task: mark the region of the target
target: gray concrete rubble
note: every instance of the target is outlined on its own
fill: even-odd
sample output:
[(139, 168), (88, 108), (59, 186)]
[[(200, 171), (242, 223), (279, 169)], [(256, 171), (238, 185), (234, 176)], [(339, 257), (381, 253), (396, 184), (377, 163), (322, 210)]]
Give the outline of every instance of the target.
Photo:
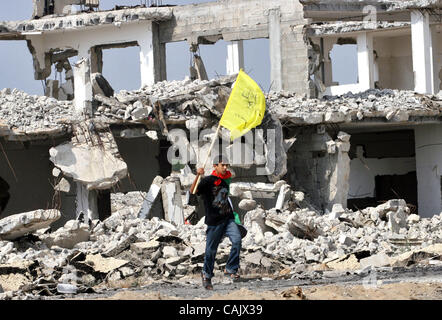
[(0, 24), (5, 33), (19, 33), (26, 30), (42, 31), (72, 29), (70, 30), (80, 29), (87, 27), (94, 27), (98, 25), (115, 24), (122, 24), (145, 20), (160, 21), (170, 20), (172, 16), (172, 8), (165, 8), (138, 8), (118, 10), (110, 12), (94, 12), (91, 14), (83, 13), (76, 16), (74, 21), (81, 20), (81, 23), (72, 23), (72, 16), (68, 15), (60, 17), (55, 16), (45, 16), (44, 18), (24, 21), (2, 22)]
[(61, 215), (60, 211), (53, 209), (48, 210), (37, 210), (29, 212), (13, 215), (0, 220), (0, 239), (7, 240), (13, 240), (20, 237), (37, 230), (45, 228), (49, 226), (54, 222), (59, 219)]
[[(61, 284), (75, 286), (78, 293), (94, 290), (97, 285), (109, 285), (130, 279), (179, 279), (198, 274), (201, 270), (205, 245), (205, 225), (202, 220), (195, 225), (171, 223), (157, 217), (142, 219), (137, 216), (144, 200), (139, 193), (133, 192), (113, 198), (113, 215), (102, 222), (96, 220), (89, 225), (73, 220), (55, 232), (41, 231), (33, 232), (34, 238), (31, 243), (25, 237), (19, 247), (15, 242), (4, 240), (0, 242), (0, 268), (10, 268), (9, 278), (0, 277), (0, 284), (8, 294), (0, 297), (9, 298), (40, 295), (44, 291), (46, 295), (67, 294), (56, 289)], [(400, 230), (391, 230), (388, 218), (398, 219), (390, 213), (403, 212), (409, 217), (407, 208), (400, 199), (354, 212), (344, 208), (339, 217), (323, 215), (304, 207), (280, 211), (276, 209), (264, 210), (259, 207), (246, 213), (244, 223), (249, 232), (242, 242), (241, 272), (248, 273), (260, 270), (278, 275), (281, 270), (289, 270), (288, 276), (295, 276), (299, 270), (313, 270), (322, 265), (329, 270), (344, 271), (426, 263), (442, 256), (442, 215), (417, 220), (409, 219)], [(226, 238), (220, 244), (215, 267), (222, 270), (230, 250), (230, 242)], [(9, 282), (13, 277), (15, 282), (13, 287)]]
[(2, 136), (14, 135), (18, 136), (33, 135), (31, 134), (56, 136), (57, 134), (62, 135), (69, 131), (68, 127), (58, 122), (64, 119), (69, 119), (72, 115), (72, 102), (66, 101), (59, 101), (53, 98), (42, 96), (30, 95), (17, 89), (11, 90), (7, 88), (0, 91), (0, 117), (2, 120), (0, 126), (0, 131)]
[(424, 95), (418, 94), (412, 91), (385, 89), (381, 90), (377, 89), (371, 89), (359, 94), (354, 94), (350, 93), (339, 96), (327, 96), (322, 99), (308, 99), (290, 92), (270, 92), (267, 98), (271, 101), (270, 106), (271, 112), (275, 114), (279, 120), (285, 123), (290, 122), (294, 124), (348, 123), (379, 118), (391, 122), (403, 122), (408, 121), (414, 117), (430, 117), (439, 115), (442, 103), (442, 97), (439, 95)]
[(85, 185), (88, 190), (93, 189), (108, 189), (117, 183), (127, 175), (127, 164), (122, 160), (113, 136), (110, 132), (97, 132), (92, 121), (85, 124), (76, 126), (75, 135), (70, 142), (62, 144), (50, 149), (50, 159), (54, 164), (58, 168), (62, 171), (65, 176), (73, 178), (75, 181)]

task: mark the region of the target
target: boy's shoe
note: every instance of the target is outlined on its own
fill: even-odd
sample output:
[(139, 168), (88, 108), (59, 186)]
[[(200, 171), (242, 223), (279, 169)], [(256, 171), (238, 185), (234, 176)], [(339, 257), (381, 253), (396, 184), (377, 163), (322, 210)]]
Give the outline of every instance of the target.
[(235, 281), (239, 281), (240, 279), (240, 277), (238, 273), (230, 273), (226, 270), (224, 270), (224, 274), (225, 276), (230, 278), (231, 279), (235, 282)]
[(202, 273), (202, 283), (203, 287), (207, 290), (213, 290), (213, 286), (211, 282), (211, 279), (210, 278), (206, 278)]

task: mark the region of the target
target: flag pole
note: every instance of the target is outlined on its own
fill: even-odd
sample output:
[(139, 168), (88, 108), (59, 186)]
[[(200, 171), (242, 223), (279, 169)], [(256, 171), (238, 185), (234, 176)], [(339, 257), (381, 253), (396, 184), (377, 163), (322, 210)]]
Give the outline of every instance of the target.
[[(214, 146), (215, 142), (218, 138), (218, 135), (221, 127), (221, 123), (219, 123), (218, 127), (209, 149), (204, 163), (202, 167), (205, 168), (205, 167), (210, 156), (210, 154)], [(195, 194), (199, 183), (201, 178), (201, 175), (198, 175), (198, 178), (194, 188), (192, 194)]]

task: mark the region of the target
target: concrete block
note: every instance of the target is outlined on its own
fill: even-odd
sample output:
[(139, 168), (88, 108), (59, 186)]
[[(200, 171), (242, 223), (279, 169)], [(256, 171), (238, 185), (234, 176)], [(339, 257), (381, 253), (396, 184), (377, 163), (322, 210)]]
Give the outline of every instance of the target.
[(55, 191), (58, 191), (68, 193), (70, 192), (70, 183), (64, 178), (62, 178), (59, 182), (54, 188)]
[(257, 205), (256, 201), (252, 199), (253, 200), (247, 199), (242, 199), (238, 205), (240, 209), (246, 211), (250, 211), (255, 209)]
[(131, 244), (130, 247), (131, 251), (132, 251), (138, 254), (142, 254), (146, 252), (155, 250), (159, 248), (160, 244), (159, 242), (155, 240), (152, 240), (148, 242), (136, 242)]
[[(75, 145), (71, 142), (62, 144), (50, 149), (50, 159), (56, 166), (62, 170), (65, 175), (71, 177), (76, 181), (81, 182), (86, 185), (88, 190), (93, 189), (107, 189), (111, 187), (119, 181), (127, 176), (127, 164), (122, 160), (116, 157), (113, 153), (98, 146), (90, 146), (86, 144)], [(115, 145), (117, 144), (113, 141)]]
[(344, 142), (350, 142), (351, 135), (348, 134), (344, 132), (340, 131), (337, 136), (338, 139)]
[(362, 259), (358, 262), (360, 262), (361, 269), (363, 269), (367, 267), (381, 267), (390, 266), (390, 258), (384, 253), (378, 253), (380, 254), (373, 255), (369, 257)]
[(173, 222), (177, 225), (184, 225), (184, 213), (181, 195), (180, 179), (175, 177), (169, 177), (163, 181), (161, 188), (162, 197), (165, 216), (165, 221)]
[(344, 114), (341, 112), (326, 112), (324, 118), (325, 122), (330, 123), (335, 123), (344, 122), (345, 120), (345, 114)]
[(61, 216), (60, 211), (55, 209), (45, 210), (39, 210), (33, 211), (17, 214), (6, 217), (0, 220), (0, 239), (5, 240), (13, 240), (22, 236), (26, 234), (31, 233), (37, 230), (49, 227), (52, 223), (58, 220)]
[(391, 211), (387, 213), (388, 222), (388, 226), (390, 230), (394, 233), (400, 233), (401, 228), (406, 228), (407, 222), (407, 215), (403, 209), (399, 208), (396, 212)]
[(291, 190), (290, 186), (286, 184), (285, 184), (281, 186), (275, 206), (275, 208), (279, 210), (283, 210), (287, 207), (288, 203), (289, 199), (290, 201)]
[(354, 242), (351, 238), (344, 234), (342, 234), (341, 236), (340, 234), (338, 241), (339, 243), (347, 246), (350, 246), (355, 243)]
[(77, 244), (83, 242), (88, 241), (90, 236), (89, 226), (76, 220), (69, 220), (65, 225), (54, 232), (46, 235), (41, 235), (40, 237), (45, 244), (50, 248), (56, 246), (62, 248), (72, 249)]
[(420, 216), (415, 214), (410, 214), (412, 215), (408, 216), (406, 220), (408, 224), (412, 224), (417, 223), (420, 221)]
[[(160, 201), (160, 197), (159, 197), (163, 180), (164, 179), (160, 176), (156, 176), (158, 177), (155, 177), (150, 187), (145, 199), (139, 212), (138, 215), (139, 218), (148, 219), (152, 217), (152, 208), (154, 208), (156, 203), (158, 208), (158, 202)], [(161, 218), (163, 217), (161, 214)]]
[(178, 253), (176, 248), (171, 246), (165, 246), (163, 249), (163, 257), (166, 259), (170, 258), (174, 258), (178, 257)]

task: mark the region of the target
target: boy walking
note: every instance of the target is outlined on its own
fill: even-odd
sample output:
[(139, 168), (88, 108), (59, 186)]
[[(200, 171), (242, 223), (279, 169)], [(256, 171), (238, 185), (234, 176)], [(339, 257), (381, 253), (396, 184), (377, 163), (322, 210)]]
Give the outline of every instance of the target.
[[(205, 208), (205, 223), (207, 224), (206, 239), (206, 246), (203, 271), (202, 272), (202, 282), (205, 289), (212, 290), (213, 286), (211, 282), (218, 246), (225, 235), (230, 239), (232, 246), (224, 273), (232, 279), (237, 281), (239, 278), (238, 272), (240, 261), (241, 239), (241, 234), (237, 224), (236, 224), (232, 206), (228, 197), (229, 193), (229, 186), (231, 179), (231, 173), (228, 169), (228, 164), (222, 161), (222, 157), (218, 157), (213, 164), (214, 169), (211, 175), (203, 178), (197, 187), (196, 194), (201, 195), (203, 199)], [(200, 167), (197, 171), (197, 176), (190, 189), (192, 194), (199, 176), (204, 175), (204, 169)]]

